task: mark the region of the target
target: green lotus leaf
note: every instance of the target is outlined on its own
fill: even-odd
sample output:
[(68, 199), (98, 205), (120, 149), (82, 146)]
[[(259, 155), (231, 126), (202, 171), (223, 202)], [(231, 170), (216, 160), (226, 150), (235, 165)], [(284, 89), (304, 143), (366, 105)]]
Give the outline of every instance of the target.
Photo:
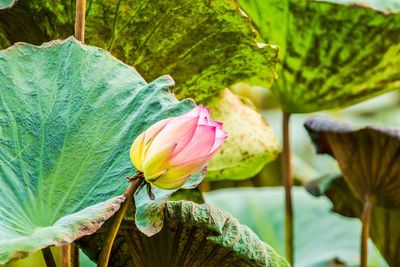
[(272, 129), (261, 115), (256, 111), (254, 107), (244, 99), (232, 94), (229, 89), (225, 89), (220, 93), (218, 97), (214, 98), (210, 104), (211, 118), (224, 123), (224, 130), (228, 132), (228, 137), (213, 158), (210, 163), (206, 177), (209, 180), (221, 180), (230, 179), (234, 180), (245, 179), (253, 176), (259, 172), (267, 163), (275, 159), (279, 152), (279, 143)]
[[(109, 266), (216, 266), (220, 264), (238, 266), (289, 266), (285, 259), (277, 254), (270, 246), (263, 242), (247, 227), (241, 224), (229, 214), (224, 212), (218, 208), (205, 204), (198, 204), (188, 201), (169, 201), (163, 210), (164, 215), (164, 226), (162, 231), (149, 238), (136, 228), (132, 215), (127, 213), (115, 241), (111, 254)], [(106, 222), (97, 232), (89, 236), (85, 236), (78, 240), (78, 245), (92, 260), (97, 261), (99, 249), (102, 243), (110, 222)]]
[[(389, 266), (400, 266), (400, 256), (398, 252), (400, 241), (400, 230), (398, 226), (400, 225), (400, 208), (395, 208), (397, 209), (375, 206), (372, 208), (371, 221), (370, 236), (373, 241), (386, 260)], [(353, 193), (341, 175), (336, 175), (332, 174), (315, 180), (309, 183), (306, 187), (309, 192), (316, 196), (320, 196), (324, 195), (328, 197), (333, 204), (332, 210), (344, 216), (361, 218), (363, 208), (363, 204)]]
[(14, 4), (17, 0), (0, 0), (0, 10), (8, 8), (13, 6)]
[[(93, 233), (117, 210), (124, 199), (122, 194), (129, 184), (124, 178), (137, 172), (129, 159), (129, 149), (134, 139), (152, 124), (164, 118), (179, 115), (193, 108), (194, 104), (191, 100), (177, 101), (172, 92), (173, 82), (168, 75), (148, 84), (135, 69), (121, 62), (102, 49), (84, 45), (71, 38), (63, 41), (54, 41), (38, 46), (21, 43), (0, 52), (0, 264), (23, 257), (49, 245), (65, 245), (84, 235)], [(143, 191), (137, 196), (138, 218), (144, 217), (139, 213), (163, 204), (173, 191), (154, 190), (157, 199), (153, 202), (143, 197)], [(194, 175), (186, 187), (194, 186), (205, 172)]]
[[(173, 76), (176, 82), (176, 93), (179, 98), (192, 97), (199, 101), (216, 94), (221, 90), (240, 81), (268, 88), (275, 76), (278, 48), (268, 45), (260, 49), (255, 41), (256, 33), (251, 27), (249, 19), (241, 13), (233, 0), (210, 1), (206, 0), (179, 0), (172, 2), (167, 0), (157, 1), (141, 1), (93, 0), (87, 2), (85, 43), (106, 49), (119, 59), (136, 68), (146, 80), (152, 80), (167, 73)], [(64, 38), (73, 34), (75, 17), (75, 1), (39, 0), (19, 0), (12, 9), (0, 12), (0, 43), (4, 48), (19, 40), (35, 44), (58, 38)]]
[[(259, 41), (276, 44), (280, 46), (278, 73), (279, 79), (273, 85), (271, 89), (279, 101), (284, 111), (288, 113), (305, 113), (334, 108), (348, 106), (383, 93), (400, 88), (400, 73), (398, 67), (400, 63), (400, 14), (384, 14), (367, 6), (344, 5), (347, 1), (336, 0), (331, 3), (308, 0), (238, 0), (239, 5), (251, 19), (259, 34)], [(399, 4), (391, 1), (393, 5), (399, 6)], [(368, 2), (379, 3), (378, 0)], [(384, 5), (378, 4), (378, 8)]]
[(304, 124), (311, 137), (316, 147), (317, 153), (322, 154), (329, 154), (335, 157), (338, 162), (344, 178), (353, 192), (360, 200), (364, 201), (369, 197), (375, 204), (389, 207), (400, 207), (400, 165), (396, 163), (400, 160), (400, 156), (398, 152), (400, 149), (400, 130), (393, 128), (368, 126), (361, 128), (355, 128), (345, 123), (321, 117), (313, 117), (306, 120)]
[[(353, 242), (360, 238), (361, 224), (359, 220), (341, 217), (334, 213), (330, 212), (331, 204), (327, 199), (318, 199), (309, 195), (303, 188), (295, 187), (293, 191), (295, 242), (295, 265), (300, 267), (335, 266), (359, 266), (359, 242)], [(205, 194), (206, 202), (232, 213), (239, 221), (249, 227), (264, 241), (270, 245), (280, 254), (284, 254), (284, 188), (241, 188), (217, 190)], [(384, 261), (371, 244), (370, 263)]]

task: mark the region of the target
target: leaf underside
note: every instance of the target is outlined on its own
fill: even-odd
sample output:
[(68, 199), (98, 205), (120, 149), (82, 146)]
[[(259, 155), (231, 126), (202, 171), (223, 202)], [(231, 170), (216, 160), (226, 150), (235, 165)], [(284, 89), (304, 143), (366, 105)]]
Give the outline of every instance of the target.
[(349, 1), (329, 1), (337, 3), (327, 3), (309, 0), (238, 0), (238, 4), (251, 19), (256, 29), (259, 33), (259, 41), (276, 44), (280, 47), (278, 73), (279, 78), (272, 86), (272, 91), (279, 101), (284, 111), (290, 113), (307, 113), (321, 110), (348, 106), (383, 93), (400, 88), (400, 72), (398, 67), (400, 63), (400, 14), (384, 14), (369, 7), (355, 6), (347, 6), (340, 3)]
[[(247, 227), (238, 223), (232, 216), (215, 207), (205, 204), (198, 204), (188, 201), (169, 201), (163, 210), (164, 216), (164, 228), (157, 234), (151, 237), (147, 237), (135, 227), (134, 221), (129, 216), (129, 212), (123, 221), (112, 250), (109, 266), (150, 266), (155, 267), (160, 266), (226, 266), (230, 265), (237, 266), (289, 266), (283, 257), (279, 256), (273, 249), (263, 242)], [(98, 257), (98, 248), (101, 247), (108, 224), (107, 222), (99, 231), (92, 235), (84, 237), (78, 240), (78, 244), (91, 259), (96, 261)]]
[(246, 179), (254, 176), (269, 162), (275, 159), (279, 152), (279, 143), (272, 129), (261, 115), (256, 111), (254, 107), (243, 99), (231, 93), (229, 89), (225, 89), (215, 98), (210, 103), (211, 118), (215, 120), (223, 122), (224, 130), (228, 133), (228, 137), (213, 158), (210, 163), (206, 177), (207, 180), (237, 180)]
[[(400, 231), (399, 227), (400, 223), (400, 209), (387, 208), (378, 206), (374, 206), (371, 215), (371, 220), (370, 235), (372, 240), (390, 266), (400, 266), (400, 255), (398, 250), (400, 243)], [(363, 207), (363, 203), (355, 196), (341, 175), (330, 175), (310, 182), (306, 187), (309, 192), (316, 196), (320, 196), (324, 195), (328, 197), (333, 204), (332, 210), (344, 216), (351, 217), (357, 217), (361, 219)]]
[(333, 155), (338, 162), (345, 179), (354, 193), (359, 199), (364, 201), (367, 196), (374, 200), (374, 204), (381, 205), (388, 207), (400, 207), (400, 166), (398, 163), (400, 159), (399, 151), (400, 149), (400, 130), (393, 128), (367, 126), (363, 128), (358, 129), (344, 123), (321, 117), (313, 117), (306, 120), (305, 127), (309, 133), (317, 149), (317, 153)]
[[(54, 41), (38, 47), (27, 44), (18, 44), (0, 52), (0, 264), (26, 256), (41, 248), (51, 245), (63, 245), (97, 230), (118, 208), (123, 199), (121, 195), (128, 184), (124, 178), (133, 175), (136, 171), (129, 158), (129, 148), (135, 138), (152, 124), (164, 118), (179, 115), (193, 108), (193, 101), (177, 101), (172, 92), (173, 82), (170, 77), (164, 76), (149, 84), (131, 67), (121, 62), (102, 49), (81, 44), (72, 38), (62, 41)], [(153, 203), (162, 203), (170, 192), (161, 194), (156, 190), (156, 199)], [(141, 200), (141, 210), (145, 210), (150, 200)]]
[[(92, 0), (87, 3), (85, 35), (85, 43), (106, 49), (119, 59), (136, 68), (146, 80), (152, 80), (164, 74), (170, 74), (176, 81), (176, 93), (179, 98), (192, 97), (198, 102), (216, 94), (221, 90), (229, 86), (240, 82), (269, 87), (276, 74), (276, 68), (278, 48), (267, 45), (260, 49), (255, 41), (256, 33), (252, 28), (249, 19), (242, 14), (233, 0), (210, 1), (206, 0), (178, 0), (173, 2), (165, 0), (159, 1), (142, 1)], [(37, 44), (54, 39), (67, 37), (74, 34), (75, 1), (39, 0), (35, 1), (19, 0), (13, 7), (0, 12), (0, 45), (3, 49), (16, 42), (21, 41)]]

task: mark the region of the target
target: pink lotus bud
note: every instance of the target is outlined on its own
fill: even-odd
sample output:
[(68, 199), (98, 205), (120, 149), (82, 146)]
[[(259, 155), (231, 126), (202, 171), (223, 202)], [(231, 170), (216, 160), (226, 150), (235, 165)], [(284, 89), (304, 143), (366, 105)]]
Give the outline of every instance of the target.
[(130, 152), (130, 156), (134, 165), (138, 170), (143, 172), (147, 182), (156, 187), (163, 189), (173, 189), (178, 188), (185, 184), (188, 179), (210, 161), (212, 157), (220, 147), (227, 136), (226, 132), (222, 128), (222, 123), (210, 120), (210, 116), (209, 109), (200, 105), (196, 108), (180, 116), (161, 120), (150, 127), (138, 136), (132, 145)]

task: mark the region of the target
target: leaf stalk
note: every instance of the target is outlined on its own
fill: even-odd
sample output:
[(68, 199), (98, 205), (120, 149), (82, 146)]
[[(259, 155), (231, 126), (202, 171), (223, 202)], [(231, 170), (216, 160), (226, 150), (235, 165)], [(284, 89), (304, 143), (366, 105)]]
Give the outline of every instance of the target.
[(108, 265), (109, 259), (114, 241), (116, 237), (122, 221), (130, 203), (133, 201), (134, 203), (134, 195), (138, 188), (143, 184), (144, 178), (142, 172), (138, 172), (132, 177), (128, 177), (131, 183), (127, 189), (124, 194), (125, 200), (121, 205), (119, 210), (113, 216), (111, 224), (108, 230), (106, 238), (102, 246), (100, 253), (97, 266), (100, 267), (107, 267)]
[(85, 22), (85, 14), (86, 4), (86, 0), (77, 0), (76, 3), (76, 9), (75, 28), (75, 38), (83, 43), (84, 43)]
[(62, 267), (78, 267), (80, 266), (79, 253), (79, 248), (73, 244), (69, 244), (69, 245), (62, 246), (60, 250), (61, 266)]
[(361, 245), (361, 251), (360, 253), (361, 257), (361, 261), (360, 266), (363, 267), (367, 267), (368, 261), (368, 242), (370, 230), (370, 225), (371, 213), (373, 205), (371, 198), (367, 195), (365, 201), (362, 216), (362, 224)]
[(292, 192), (293, 180), (292, 172), (291, 155), (290, 134), (289, 127), (290, 117), (290, 113), (283, 112), (283, 122), (282, 126), (283, 136), (282, 166), (282, 170), (284, 183), (285, 193), (285, 244), (286, 258), (291, 266), (294, 266), (294, 255), (293, 238), (294, 240), (293, 221)]
[(50, 248), (51, 247), (47, 247), (42, 249), (42, 254), (43, 256), (47, 267), (56, 267), (56, 264)]

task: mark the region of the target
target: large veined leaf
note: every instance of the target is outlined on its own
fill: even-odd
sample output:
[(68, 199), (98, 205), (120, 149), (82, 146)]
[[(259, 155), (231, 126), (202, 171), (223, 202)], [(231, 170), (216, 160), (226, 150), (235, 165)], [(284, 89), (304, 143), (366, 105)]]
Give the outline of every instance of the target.
[[(188, 201), (169, 201), (164, 208), (164, 228), (154, 236), (148, 237), (138, 230), (131, 215), (127, 213), (122, 223), (112, 251), (109, 266), (161, 266), (230, 266), (289, 266), (285, 259), (275, 252), (270, 246), (263, 242), (247, 227), (241, 224), (229, 214), (224, 212), (218, 208), (205, 204), (198, 204)], [(98, 249), (102, 244), (106, 230), (110, 223), (105, 223), (95, 234), (81, 238), (77, 243), (92, 260), (96, 261), (98, 256)]]
[(3, 9), (5, 9), (10, 7), (17, 1), (15, 0), (0, 0), (0, 10)]
[(210, 110), (212, 119), (223, 122), (224, 124), (224, 129), (228, 134), (228, 138), (221, 147), (211, 161), (207, 171), (206, 179), (210, 180), (239, 179), (245, 179), (253, 176), (259, 172), (265, 164), (275, 159), (279, 152), (279, 143), (272, 129), (261, 115), (256, 111), (252, 105), (239, 97), (231, 93), (228, 88), (220, 93), (218, 97), (214, 98), (210, 104)]
[[(357, 5), (362, 6), (371, 7), (376, 10), (386, 13), (398, 13), (400, 10), (400, 2), (397, 0), (339, 0), (341, 4), (352, 5)], [(336, 3), (339, 1), (337, 0), (316, 0), (319, 1)]]
[[(389, 266), (400, 266), (400, 261), (399, 247), (400, 241), (400, 231), (399, 227), (400, 223), (400, 209), (396, 207), (396, 209), (374, 206), (372, 210), (371, 219), (371, 231), (370, 236), (371, 238), (386, 260)], [(310, 182), (306, 187), (309, 192), (316, 196), (326, 195), (332, 202), (333, 206), (332, 210), (342, 215), (349, 217), (356, 217), (361, 218), (363, 206), (363, 204), (352, 192), (352, 191), (340, 175), (330, 175)]]
[[(241, 13), (234, 0), (208, 1), (210, 0), (144, 1), (91, 0), (87, 2), (85, 43), (106, 49), (126, 63), (135, 67), (146, 80), (152, 80), (164, 74), (170, 74), (176, 81), (176, 93), (179, 98), (192, 97), (199, 101), (217, 93), (221, 90), (240, 81), (266, 87), (270, 85), (275, 75), (278, 48), (267, 45), (261, 49), (255, 41), (256, 34), (250, 25), (249, 19)], [(75, 1), (41, 0), (37, 1), (19, 0), (12, 8), (0, 12), (0, 44), (4, 48), (19, 40), (36, 44), (58, 38), (65, 38), (73, 34), (75, 15)]]
[[(325, 199), (318, 199), (311, 196), (302, 188), (294, 188), (293, 193), (295, 233), (295, 258), (296, 266), (310, 267), (335, 266), (345, 266), (338, 263), (343, 262), (348, 266), (359, 266), (359, 242), (353, 242), (359, 239), (361, 230), (361, 224), (358, 220), (341, 217), (334, 213), (330, 212), (331, 204)], [(251, 228), (259, 237), (270, 245), (280, 254), (284, 254), (284, 188), (260, 188), (256, 189), (242, 188), (240, 189), (228, 189), (213, 191), (205, 195), (206, 202), (213, 204), (233, 214), (238, 220)], [(386, 265), (378, 263), (384, 261), (371, 244), (370, 266), (381, 267)]]
[(400, 158), (398, 151), (400, 150), (400, 130), (395, 128), (368, 126), (360, 128), (356, 128), (342, 122), (320, 117), (313, 117), (306, 120), (304, 124), (316, 148), (318, 154), (328, 154), (333, 156), (338, 162), (341, 170), (346, 181), (353, 192), (360, 200), (365, 201), (370, 197), (374, 204), (390, 207), (400, 207), (400, 167), (397, 163)]
[(306, 113), (320, 110), (347, 106), (377, 95), (400, 87), (400, 72), (398, 67), (400, 63), (400, 14), (384, 14), (367, 6), (360, 6), (339, 4), (350, 2), (337, 0), (330, 3), (308, 0), (238, 0), (239, 5), (251, 19), (260, 36), (260, 41), (276, 44), (280, 47), (278, 74), (279, 78), (271, 88), (273, 93), (279, 101), (284, 111), (290, 113)]
[[(152, 124), (164, 118), (178, 115), (193, 108), (193, 102), (188, 100), (178, 102), (172, 93), (173, 81), (168, 75), (148, 84), (132, 67), (126, 65), (99, 48), (83, 45), (71, 37), (64, 41), (54, 41), (38, 47), (27, 44), (18, 44), (0, 52), (0, 263), (24, 257), (45, 246), (67, 244), (80, 237), (94, 232), (117, 210), (124, 199), (121, 195), (128, 184), (124, 178), (136, 172), (129, 158), (129, 148), (135, 137)], [(153, 209), (163, 202), (172, 191), (154, 190), (157, 199), (152, 203), (141, 191), (137, 199), (139, 218), (145, 218), (139, 212), (147, 212), (146, 207)], [(195, 185), (201, 175), (195, 175), (187, 186)]]

